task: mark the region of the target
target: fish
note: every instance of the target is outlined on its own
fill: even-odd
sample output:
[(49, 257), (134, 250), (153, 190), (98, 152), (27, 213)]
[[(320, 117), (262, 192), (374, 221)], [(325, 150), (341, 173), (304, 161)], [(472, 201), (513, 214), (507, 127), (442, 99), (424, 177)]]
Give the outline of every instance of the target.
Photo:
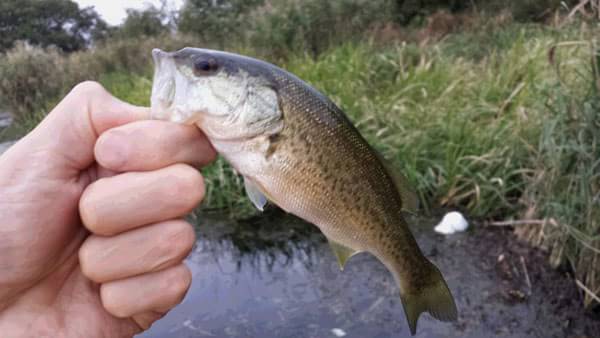
[(151, 98), (152, 118), (199, 126), (215, 149), (244, 179), (245, 190), (252, 203), (261, 211), (268, 202), (317, 226), (328, 240), (342, 270), (349, 258), (360, 252), (368, 252), (380, 260), (395, 278), (411, 335), (415, 334), (420, 314), (426, 312), (440, 321), (455, 321), (458, 313), (454, 299), (439, 269), (423, 255), (407, 224), (405, 212), (416, 212), (417, 198), (403, 175), (389, 167), (381, 156), (362, 136), (343, 111), (326, 96), (290, 72), (264, 61), (228, 52), (187, 47), (170, 53), (155, 48), (152, 52), (155, 68)]

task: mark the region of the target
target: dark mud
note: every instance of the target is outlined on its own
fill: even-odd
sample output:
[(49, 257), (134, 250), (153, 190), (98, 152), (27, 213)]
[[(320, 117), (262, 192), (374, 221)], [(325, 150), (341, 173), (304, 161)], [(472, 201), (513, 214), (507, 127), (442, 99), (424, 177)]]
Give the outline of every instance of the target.
[[(340, 271), (326, 241), (316, 228), (293, 217), (275, 212), (251, 220), (234, 222), (211, 216), (197, 217), (199, 243), (187, 261), (194, 275), (193, 284), (183, 303), (140, 337), (304, 337), (411, 337), (393, 279), (382, 264), (367, 254), (357, 255), (348, 262), (344, 271)], [(437, 235), (432, 231), (433, 221), (414, 221), (414, 232), (423, 251), (442, 270), (455, 297), (459, 310), (459, 320), (454, 323), (442, 323), (434, 320), (427, 314), (420, 318), (417, 337), (600, 337), (600, 319), (598, 314), (586, 313), (581, 306), (581, 296), (567, 273), (549, 268), (545, 253), (518, 242), (507, 228), (475, 228), (469, 232), (445, 237)]]

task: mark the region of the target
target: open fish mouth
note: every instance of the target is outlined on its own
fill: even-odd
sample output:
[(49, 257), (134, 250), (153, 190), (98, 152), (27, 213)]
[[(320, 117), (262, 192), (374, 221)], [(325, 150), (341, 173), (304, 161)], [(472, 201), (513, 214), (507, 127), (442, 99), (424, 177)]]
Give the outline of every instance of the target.
[(152, 50), (152, 55), (155, 66), (155, 68), (151, 98), (151, 114), (153, 119), (168, 119), (174, 102), (176, 91), (176, 66), (171, 54), (156, 48)]
[[(155, 67), (151, 99), (151, 117), (154, 119), (167, 120), (189, 124), (193, 123), (203, 115), (223, 118), (236, 116), (235, 112), (242, 109), (249, 95), (247, 88), (245, 87), (234, 95), (235, 100), (228, 96), (233, 89), (233, 82), (237, 81), (246, 84), (247, 79), (229, 78), (225, 75), (212, 74), (208, 76), (198, 76), (194, 77), (188, 74), (191, 70), (184, 66), (180, 67), (178, 62), (181, 62), (181, 53), (186, 51), (166, 52), (156, 48), (151, 51)], [(208, 90), (209, 94), (200, 94)]]

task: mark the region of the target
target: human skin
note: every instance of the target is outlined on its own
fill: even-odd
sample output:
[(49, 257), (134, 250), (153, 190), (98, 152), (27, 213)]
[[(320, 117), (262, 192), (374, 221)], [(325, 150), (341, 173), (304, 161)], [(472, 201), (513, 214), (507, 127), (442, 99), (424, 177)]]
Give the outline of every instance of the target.
[(196, 168), (214, 160), (215, 152), (198, 128), (159, 121), (150, 121), (148, 109), (127, 104), (114, 98), (97, 83), (86, 82), (76, 86), (48, 115), (37, 127), (0, 157), (0, 331), (2, 337), (129, 337), (146, 329), (182, 300), (191, 282), (191, 273), (182, 262), (193, 246), (195, 235), (192, 226), (181, 219), (200, 202), (204, 194), (203, 179)]

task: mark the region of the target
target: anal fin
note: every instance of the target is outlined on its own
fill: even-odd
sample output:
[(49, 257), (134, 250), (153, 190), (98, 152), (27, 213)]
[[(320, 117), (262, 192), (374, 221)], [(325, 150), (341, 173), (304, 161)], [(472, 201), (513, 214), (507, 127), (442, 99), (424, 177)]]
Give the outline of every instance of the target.
[(329, 243), (338, 261), (340, 267), (340, 271), (344, 269), (345, 264), (349, 258), (356, 254), (360, 252), (360, 251), (350, 248), (332, 240), (328, 238)]

